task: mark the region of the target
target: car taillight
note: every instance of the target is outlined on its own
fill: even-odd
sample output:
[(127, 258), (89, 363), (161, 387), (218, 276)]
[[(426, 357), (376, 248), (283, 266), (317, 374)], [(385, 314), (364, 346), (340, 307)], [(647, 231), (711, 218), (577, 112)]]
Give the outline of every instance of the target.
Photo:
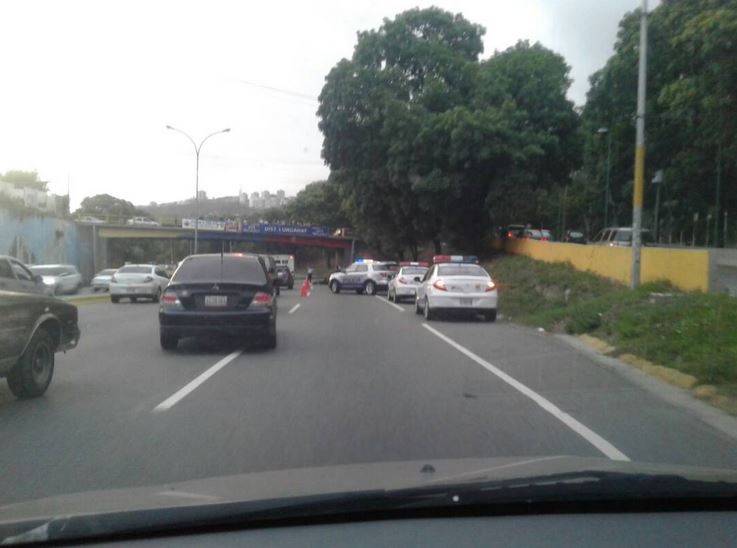
[(496, 287), (495, 283), (491, 280), (487, 283), (487, 285), (485, 291), (491, 291), (495, 289)]
[(160, 296), (159, 301), (160, 305), (160, 309), (183, 308), (177, 294), (173, 292), (166, 292)]
[(399, 283), (406, 284), (407, 282), (407, 280), (403, 277), (399, 277), (398, 280)]
[(272, 300), (271, 296), (268, 294), (263, 292), (259, 292), (254, 295), (251, 305), (265, 306), (271, 304)]
[(447, 289), (443, 280), (442, 279), (438, 279), (431, 285), (435, 288), (442, 291), (447, 291)]
[(145, 283), (151, 282), (155, 279), (151, 276), (146, 276), (143, 281)]

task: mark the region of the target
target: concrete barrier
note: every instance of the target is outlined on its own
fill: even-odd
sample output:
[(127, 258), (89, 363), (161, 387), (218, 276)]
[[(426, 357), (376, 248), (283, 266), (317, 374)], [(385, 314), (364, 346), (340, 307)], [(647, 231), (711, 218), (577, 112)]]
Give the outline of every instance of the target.
[[(613, 247), (594, 245), (583, 245), (555, 242), (513, 239), (508, 239), (504, 249), (509, 253), (523, 255), (540, 261), (569, 263), (578, 270), (591, 272), (628, 285), (630, 280), (631, 258), (631, 249), (624, 247)], [(704, 250), (644, 247), (641, 256), (641, 279), (643, 283), (664, 280), (683, 290), (705, 292), (709, 290), (709, 267), (710, 263), (709, 250)]]

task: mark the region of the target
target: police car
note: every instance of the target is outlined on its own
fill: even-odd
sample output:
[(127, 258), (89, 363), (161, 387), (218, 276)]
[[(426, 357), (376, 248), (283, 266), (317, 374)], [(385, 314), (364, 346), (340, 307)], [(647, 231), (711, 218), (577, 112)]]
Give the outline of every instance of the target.
[(495, 321), (497, 314), (497, 289), (494, 282), (484, 268), (479, 265), (476, 256), (460, 256), (438, 255), (433, 258), (433, 264), (425, 275), (417, 290), (415, 308), (416, 314), (423, 314), (426, 320), (433, 320), (440, 314), (446, 312), (471, 312), (483, 315), (486, 320), (491, 322)]
[(331, 291), (336, 294), (344, 290), (353, 290), (360, 294), (375, 295), (378, 291), (387, 289), (390, 279), (394, 274), (395, 270), (394, 263), (383, 261), (364, 260), (359, 259), (344, 270), (331, 274), (328, 280), (328, 285)]
[(402, 299), (409, 298), (414, 299), (416, 295), (416, 289), (427, 271), (429, 266), (427, 262), (399, 262), (399, 270), (396, 275), (392, 277), (389, 283), (387, 293), (388, 300), (398, 302)]

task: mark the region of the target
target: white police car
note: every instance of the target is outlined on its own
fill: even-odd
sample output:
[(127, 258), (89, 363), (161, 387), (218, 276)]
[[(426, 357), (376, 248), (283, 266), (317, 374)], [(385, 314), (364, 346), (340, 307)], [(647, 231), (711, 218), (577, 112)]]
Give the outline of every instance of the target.
[(434, 257), (432, 266), (425, 275), (417, 290), (415, 308), (416, 314), (423, 314), (426, 320), (434, 319), (443, 312), (472, 312), (480, 314), (488, 321), (495, 321), (497, 314), (497, 287), (485, 269), (478, 265), (478, 259), (474, 256), (456, 256), (440, 255)]
[(414, 299), (416, 295), (416, 290), (425, 274), (428, 270), (429, 265), (425, 262), (399, 262), (400, 268), (396, 275), (392, 277), (388, 285), (387, 296), (388, 300), (398, 302), (402, 299)]
[(328, 285), (331, 291), (336, 294), (344, 290), (353, 290), (360, 294), (375, 295), (378, 291), (387, 289), (390, 279), (394, 274), (396, 263), (381, 261), (365, 260), (359, 259), (345, 269), (331, 274), (328, 281)]

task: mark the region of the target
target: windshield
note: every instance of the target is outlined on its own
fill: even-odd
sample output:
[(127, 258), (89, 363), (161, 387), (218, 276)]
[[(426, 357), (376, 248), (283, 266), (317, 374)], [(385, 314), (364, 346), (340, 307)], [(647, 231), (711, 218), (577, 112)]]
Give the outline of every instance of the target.
[(195, 282), (213, 282), (220, 281), (236, 283), (244, 283), (261, 285), (266, 283), (266, 276), (260, 262), (254, 258), (226, 256), (193, 257), (185, 261), (179, 268), (171, 280), (178, 283)]
[[(534, 469), (538, 476), (629, 465), (737, 471), (737, 0), (649, 0), (613, 0), (189, 1), (1, 0), (0, 19), (0, 544), (7, 505), (77, 516), (73, 503), (41, 500), (80, 493), (93, 494), (92, 513), (127, 504), (136, 509), (185, 504), (194, 523), (204, 505), (215, 514), (229, 497), (279, 501), (317, 491), (382, 494), (463, 478), (471, 482)], [(568, 507), (556, 482), (545, 487), (553, 513)], [(96, 531), (103, 521), (90, 520), (72, 530)], [(515, 485), (493, 492), (500, 499), (520, 492)], [(596, 498), (600, 484), (592, 483), (587, 496)], [(633, 501), (648, 490), (634, 485)]]
[(469, 276), (473, 277), (477, 276), (488, 277), (488, 275), (484, 269), (476, 265), (466, 265), (461, 264), (457, 265), (442, 265), (438, 267), (438, 276)]
[(116, 271), (113, 271), (113, 273), (117, 272), (119, 274), (150, 274), (153, 267), (143, 265), (145, 266), (125, 266)]
[(32, 266), (31, 269), (33, 273), (45, 276), (59, 276), (63, 274), (67, 274), (75, 272), (74, 270), (68, 267), (62, 266)]

